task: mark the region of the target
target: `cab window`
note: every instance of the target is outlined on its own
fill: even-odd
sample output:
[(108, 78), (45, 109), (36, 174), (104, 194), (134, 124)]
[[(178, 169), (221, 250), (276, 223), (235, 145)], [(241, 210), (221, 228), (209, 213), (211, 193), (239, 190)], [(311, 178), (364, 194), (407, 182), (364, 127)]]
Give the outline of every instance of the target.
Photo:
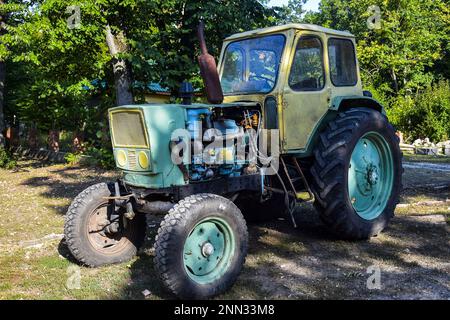
[(319, 91), (323, 89), (325, 84), (325, 75), (323, 59), (323, 48), (321, 40), (314, 36), (301, 37), (298, 42), (289, 78), (289, 85), (293, 90), (300, 91)]
[(236, 79), (240, 81), (244, 78), (244, 63), (243, 54), (240, 49), (233, 49), (228, 51), (224, 62), (227, 67), (223, 70), (222, 81), (232, 81)]
[(284, 35), (271, 35), (267, 36), (242, 40), (233, 42), (227, 46), (224, 56), (221, 83), (224, 94), (229, 95), (256, 93), (269, 93), (274, 89), (277, 81), (279, 68), (281, 63), (282, 54), (286, 41)]
[(347, 39), (343, 39), (331, 38), (328, 43), (328, 47), (330, 66), (331, 79), (333, 84), (337, 87), (346, 86), (353, 86), (357, 84), (357, 77), (356, 60), (354, 46), (352, 41)]

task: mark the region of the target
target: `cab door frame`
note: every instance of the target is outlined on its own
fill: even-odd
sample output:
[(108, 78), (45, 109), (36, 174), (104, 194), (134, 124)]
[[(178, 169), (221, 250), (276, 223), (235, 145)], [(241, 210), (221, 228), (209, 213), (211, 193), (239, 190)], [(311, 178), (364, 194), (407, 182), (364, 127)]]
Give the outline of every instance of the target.
[[(328, 50), (327, 44), (328, 38), (326, 34), (307, 30), (300, 30), (296, 32), (290, 56), (287, 62), (286, 71), (283, 78), (284, 82), (281, 91), (281, 118), (281, 148), (283, 153), (302, 152), (306, 151), (308, 142), (313, 134), (317, 125), (319, 125), (321, 120), (328, 110), (331, 99), (332, 88), (329, 69)], [(297, 90), (292, 89), (289, 84), (289, 78), (294, 61), (298, 44), (301, 39), (308, 36), (313, 36), (320, 40), (322, 48), (322, 55), (324, 75), (324, 85), (322, 89), (313, 91)]]

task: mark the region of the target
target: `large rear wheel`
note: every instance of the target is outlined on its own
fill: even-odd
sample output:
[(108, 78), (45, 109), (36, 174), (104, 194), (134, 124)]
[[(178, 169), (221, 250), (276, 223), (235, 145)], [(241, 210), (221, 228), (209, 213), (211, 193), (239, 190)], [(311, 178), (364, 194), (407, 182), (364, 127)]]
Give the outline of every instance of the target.
[(402, 163), (402, 155), (399, 148), (398, 139), (392, 126), (384, 115), (374, 110), (363, 108), (357, 108), (340, 113), (336, 119), (330, 122), (320, 136), (320, 142), (315, 151), (315, 161), (311, 170), (313, 181), (312, 185), (316, 198), (315, 205), (326, 225), (340, 237), (348, 239), (366, 239), (376, 235), (384, 229), (394, 215), (394, 211), (399, 199), (401, 189)]

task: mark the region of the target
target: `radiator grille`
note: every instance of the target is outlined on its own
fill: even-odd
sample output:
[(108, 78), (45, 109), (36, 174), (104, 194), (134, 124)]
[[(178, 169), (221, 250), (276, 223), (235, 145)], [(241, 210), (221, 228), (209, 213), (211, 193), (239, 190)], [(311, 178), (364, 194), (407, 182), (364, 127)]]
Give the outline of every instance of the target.
[(129, 150), (128, 153), (128, 157), (129, 169), (131, 170), (135, 170), (137, 169), (137, 165), (136, 152), (133, 150)]

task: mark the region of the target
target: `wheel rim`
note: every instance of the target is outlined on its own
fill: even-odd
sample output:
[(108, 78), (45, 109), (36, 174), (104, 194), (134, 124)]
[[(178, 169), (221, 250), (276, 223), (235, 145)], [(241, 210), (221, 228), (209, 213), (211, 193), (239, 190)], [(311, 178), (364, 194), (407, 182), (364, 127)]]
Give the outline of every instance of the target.
[(117, 233), (109, 234), (105, 231), (105, 227), (110, 223), (108, 219), (108, 202), (100, 205), (90, 213), (88, 223), (86, 230), (89, 242), (95, 250), (105, 255), (115, 255), (126, 247), (129, 241), (128, 238), (131, 231), (129, 228), (124, 231), (122, 227)]
[(384, 138), (379, 134), (375, 132), (369, 132), (358, 141), (352, 153), (348, 173), (348, 189), (349, 197), (353, 207), (358, 215), (365, 220), (373, 220), (380, 216), (386, 207), (388, 201), (392, 190), (394, 173), (392, 153), (389, 146)]
[(230, 226), (225, 220), (215, 217), (209, 217), (199, 222), (191, 231), (185, 241), (183, 253), (183, 258), (185, 269), (191, 279), (200, 284), (210, 283), (222, 277), (228, 269), (231, 263), (231, 259), (234, 255), (235, 245), (234, 235)]

